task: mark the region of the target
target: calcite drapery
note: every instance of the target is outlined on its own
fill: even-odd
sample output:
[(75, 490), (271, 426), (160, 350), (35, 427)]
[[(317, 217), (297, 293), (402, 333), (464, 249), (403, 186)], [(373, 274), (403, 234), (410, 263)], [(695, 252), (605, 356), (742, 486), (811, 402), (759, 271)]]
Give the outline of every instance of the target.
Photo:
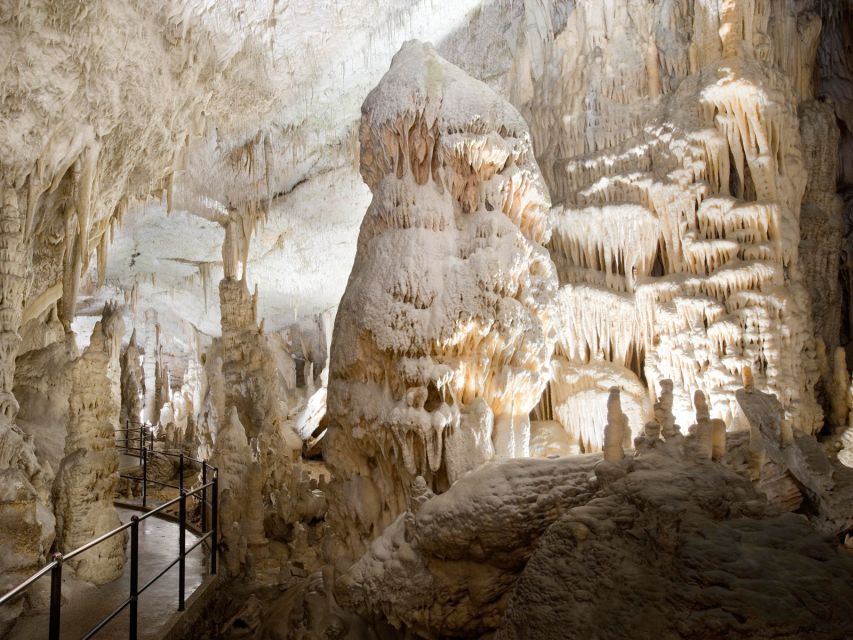
[(548, 196), (532, 154), (526, 123), (512, 107), (484, 85), (440, 58), (430, 45), (410, 41), (393, 59), (390, 70), (364, 102), (360, 134), (362, 176), (374, 194), (361, 228), (355, 263), (337, 315), (332, 345), (325, 456), (337, 480), (332, 488), (331, 521), (345, 548), (357, 552), (405, 507), (410, 482), (421, 474), (432, 489), (443, 490), (458, 476), (494, 455), (508, 457), (529, 455), (529, 414), (548, 379), (553, 340), (549, 323), (556, 280), (553, 264), (541, 245), (549, 239)]
[[(675, 417), (686, 425), (693, 410), (693, 391), (702, 390), (719, 418), (731, 426), (739, 420), (734, 393), (745, 367), (752, 367), (757, 385), (777, 394), (786, 409), (787, 420), (812, 433), (823, 422), (814, 389), (818, 375), (810, 299), (805, 285), (831, 280), (828, 297), (815, 310), (820, 334), (837, 332), (837, 318), (821, 311), (837, 297), (837, 203), (830, 181), (833, 128), (824, 108), (811, 100), (814, 59), (819, 23), (813, 13), (782, 3), (760, 2), (662, 3), (604, 5), (593, 0), (580, 0), (548, 50), (554, 64), (545, 65), (526, 108), (540, 162), (557, 205), (552, 212), (554, 233), (549, 247), (560, 277), (557, 354), (564, 365), (597, 374), (602, 362), (615, 371), (595, 384), (599, 394), (615, 383), (625, 390), (644, 385), (652, 398), (664, 379), (672, 379)], [(590, 384), (574, 385), (574, 378), (553, 380), (549, 397), (562, 400), (552, 413), (591, 452), (602, 447), (603, 408), (589, 418)], [(648, 401), (633, 394), (621, 396), (635, 436), (650, 416)], [(800, 259), (800, 220), (818, 225), (804, 234)], [(590, 420), (598, 426), (598, 433), (588, 434)]]

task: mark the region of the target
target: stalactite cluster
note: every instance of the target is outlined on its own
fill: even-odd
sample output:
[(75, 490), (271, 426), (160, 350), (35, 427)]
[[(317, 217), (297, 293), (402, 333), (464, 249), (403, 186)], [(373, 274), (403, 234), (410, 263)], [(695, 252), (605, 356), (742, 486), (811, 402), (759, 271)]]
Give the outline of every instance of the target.
[[(642, 386), (653, 397), (661, 380), (673, 380), (675, 412), (682, 419), (692, 413), (694, 391), (701, 390), (730, 428), (740, 423), (734, 394), (746, 366), (752, 368), (757, 384), (781, 397), (787, 420), (810, 433), (819, 430), (824, 419), (814, 391), (821, 371), (814, 329), (834, 349), (839, 330), (837, 273), (840, 242), (837, 199), (833, 184), (835, 127), (826, 107), (813, 100), (812, 72), (820, 24), (814, 14), (763, 1), (722, 3), (718, 13), (691, 12), (685, 1), (605, 9), (596, 2), (580, 2), (550, 46), (556, 64), (543, 72), (540, 91), (527, 105), (534, 142), (555, 202), (550, 249), (560, 278), (557, 359), (565, 369), (600, 378), (598, 394), (616, 382), (625, 390)], [(550, 410), (587, 452), (601, 448), (603, 415), (589, 418), (586, 386), (558, 376), (551, 383), (550, 397), (560, 401)], [(648, 401), (634, 394), (628, 407), (632, 432), (639, 434), (650, 411)], [(647, 26), (626, 32), (619, 27), (628, 21)]]

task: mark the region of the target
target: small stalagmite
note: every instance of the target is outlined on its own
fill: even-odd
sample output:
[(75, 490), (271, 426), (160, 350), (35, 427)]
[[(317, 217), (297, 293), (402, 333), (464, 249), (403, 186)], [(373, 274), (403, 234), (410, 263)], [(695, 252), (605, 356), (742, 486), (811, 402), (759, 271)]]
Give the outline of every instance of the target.
[(622, 461), (624, 457), (623, 442), (628, 431), (627, 417), (622, 413), (620, 399), (620, 391), (618, 387), (614, 387), (610, 389), (607, 405), (607, 423), (604, 433), (604, 460), (614, 463), (618, 463)]
[(704, 393), (698, 389), (694, 394), (694, 403), (696, 414), (696, 423), (690, 430), (691, 435), (695, 438), (694, 447), (696, 455), (699, 459), (709, 459), (712, 457), (713, 445), (713, 437), (712, 432), (713, 428), (710, 416), (710, 411)]
[(662, 435), (665, 440), (669, 440), (680, 436), (680, 427), (675, 423), (675, 419), (672, 412), (673, 402), (673, 384), (671, 380), (665, 379), (660, 382), (660, 395), (654, 407), (655, 418), (660, 426)]

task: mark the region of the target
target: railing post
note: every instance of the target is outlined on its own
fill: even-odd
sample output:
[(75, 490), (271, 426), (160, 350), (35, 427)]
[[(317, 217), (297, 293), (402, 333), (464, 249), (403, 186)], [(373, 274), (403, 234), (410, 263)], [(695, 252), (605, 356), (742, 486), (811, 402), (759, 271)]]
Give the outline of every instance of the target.
[(218, 470), (213, 468), (211, 511), (211, 519), (212, 533), (211, 538), (210, 575), (216, 575), (217, 571), (218, 535)]
[(145, 510), (147, 503), (147, 449), (143, 447), (143, 457), (142, 468), (143, 472), (142, 483), (142, 506)]
[(201, 532), (203, 536), (207, 531), (207, 489), (205, 485), (207, 484), (207, 464), (206, 460), (202, 460), (202, 480), (201, 503)]
[(131, 547), (130, 570), (130, 592), (129, 615), (129, 640), (137, 640), (138, 612), (138, 536), (139, 518), (135, 514), (131, 519)]
[(61, 553), (55, 553), (52, 558), (56, 563), (51, 571), (50, 611), (49, 616), (49, 640), (59, 640), (60, 636), (60, 618), (61, 598), (62, 576), (62, 567), (63, 557)]
[[(145, 439), (144, 432), (144, 424), (140, 424), (139, 431), (139, 438), (140, 458), (144, 460)], [(129, 438), (130, 429), (128, 429), (128, 436)]]
[(182, 493), (184, 490), (184, 455), (182, 451), (179, 456), (179, 491)]
[(178, 611), (183, 611), (185, 608), (185, 540), (186, 518), (186, 492), (182, 489), (180, 490), (179, 513), (179, 551), (178, 604)]

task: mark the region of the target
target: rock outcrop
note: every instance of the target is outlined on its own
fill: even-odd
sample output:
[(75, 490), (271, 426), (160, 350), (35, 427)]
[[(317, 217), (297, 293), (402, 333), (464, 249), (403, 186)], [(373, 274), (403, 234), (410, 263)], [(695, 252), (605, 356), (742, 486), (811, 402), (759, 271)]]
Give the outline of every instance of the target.
[(120, 361), (121, 371), (121, 401), (120, 420), (119, 424), (121, 428), (133, 427), (142, 420), (143, 402), (145, 388), (144, 383), (144, 371), (140, 361), (140, 355), (136, 341), (136, 332), (134, 329), (127, 345), (122, 352)]
[[(618, 447), (626, 424), (615, 391), (606, 404), (609, 418), (604, 453), (545, 460), (494, 461), (463, 477), (444, 494), (434, 496), (422, 482), (413, 487), (412, 507), (383, 532), (356, 563), (334, 581), (334, 604), (377, 624), (384, 620), (419, 637), (477, 637), (496, 632), (496, 638), (635, 637), (697, 638), (702, 637), (767, 638), (796, 637), (807, 629), (810, 638), (838, 638), (853, 633), (853, 616), (843, 604), (853, 593), (853, 560), (834, 538), (827, 537), (826, 518), (784, 512), (779, 505), (769, 503), (750, 478), (750, 468), (735, 461), (727, 466), (712, 459), (714, 441), (707, 407), (697, 398), (696, 428), (685, 436), (671, 427), (663, 440), (659, 423), (650, 421), (629, 457)], [(737, 393), (764, 438), (780, 441), (783, 410), (776, 399), (756, 391)], [(811, 485), (832, 486), (833, 475), (823, 476), (801, 463), (787, 468)], [(798, 451), (811, 451), (812, 468), (819, 463), (814, 436), (803, 435)], [(658, 412), (664, 422), (670, 422), (665, 401)], [(835, 534), (850, 528), (848, 523), (836, 523)], [(845, 494), (849, 508), (850, 494), (838, 483), (833, 485)], [(799, 453), (788, 460), (804, 460)]]
[[(0, 486), (2, 490), (0, 497), (0, 591), (12, 587), (40, 567), (53, 541), (54, 518), (50, 506), (49, 496), (52, 469), (38, 460), (33, 439), (15, 424), (19, 406), (13, 392), (16, 358), (21, 339), (19, 334), (27, 285), (27, 267), (29, 260), (29, 248), (26, 243), (25, 226), (27, 218), (27, 204), (19, 200), (18, 194), (0, 162)], [(23, 604), (20, 600), (0, 615), (0, 632), (8, 621), (20, 612)]]

